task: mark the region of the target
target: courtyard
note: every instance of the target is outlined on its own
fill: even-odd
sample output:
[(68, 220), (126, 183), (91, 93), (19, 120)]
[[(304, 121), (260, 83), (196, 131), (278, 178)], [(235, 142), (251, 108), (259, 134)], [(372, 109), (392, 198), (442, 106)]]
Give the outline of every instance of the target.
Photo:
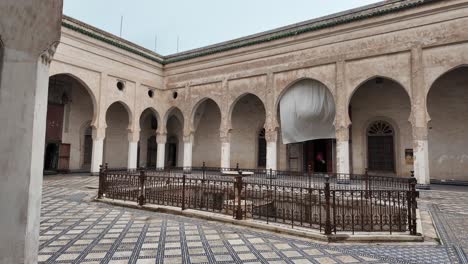
[(216, 222), (113, 206), (93, 201), (97, 194), (98, 177), (85, 175), (79, 176), (44, 176), (43, 197), (40, 227), (39, 263), (466, 263), (468, 248), (468, 187), (440, 186), (434, 185), (431, 191), (420, 191), (419, 207), (422, 213), (427, 212), (431, 214), (440, 238), (440, 244), (435, 242), (379, 244), (325, 243)]

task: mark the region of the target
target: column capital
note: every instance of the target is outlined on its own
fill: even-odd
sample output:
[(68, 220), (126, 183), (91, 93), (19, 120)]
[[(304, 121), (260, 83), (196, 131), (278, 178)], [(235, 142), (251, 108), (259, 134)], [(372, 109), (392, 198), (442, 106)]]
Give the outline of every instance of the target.
[(221, 143), (230, 143), (231, 137), (231, 131), (230, 129), (226, 129), (224, 130), (220, 130), (220, 139)]
[(274, 142), (276, 143), (278, 139), (278, 130), (270, 127), (271, 128), (265, 128), (265, 140), (268, 142)]
[(138, 142), (140, 137), (140, 130), (134, 129), (136, 130), (129, 130), (128, 133), (128, 138), (129, 142)]
[(156, 135), (157, 135), (156, 138), (157, 144), (165, 144), (167, 141), (167, 133), (161, 132), (157, 132)]
[(193, 143), (194, 139), (194, 137), (193, 133), (188, 134), (190, 135), (185, 135), (183, 138), (183, 142), (186, 143)]
[(53, 43), (40, 55), (41, 61), (43, 64), (49, 66), (52, 60), (58, 46), (59, 42), (58, 41)]
[(106, 134), (106, 127), (93, 127), (92, 130), (92, 136), (93, 140), (103, 140), (105, 138)]
[(349, 126), (337, 126), (335, 129), (336, 136), (336, 140), (339, 142), (345, 141), (349, 141)]

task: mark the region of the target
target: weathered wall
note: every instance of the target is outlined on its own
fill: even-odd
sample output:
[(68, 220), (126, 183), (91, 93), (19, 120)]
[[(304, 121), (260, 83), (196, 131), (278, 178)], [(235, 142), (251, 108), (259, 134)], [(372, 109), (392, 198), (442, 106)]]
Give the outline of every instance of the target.
[(197, 167), (202, 166), (204, 161), (207, 167), (220, 167), (220, 162), (221, 150), (220, 135), (219, 131), (221, 123), (221, 114), (219, 108), (213, 100), (206, 100), (197, 110), (194, 117), (195, 120), (200, 119), (194, 135), (194, 142), (192, 151), (193, 155), (192, 165)]
[(70, 155), (70, 162), (69, 166), (70, 170), (77, 170), (83, 168), (84, 142), (84, 133), (87, 127), (91, 124), (93, 116), (93, 104), (87, 91), (80, 84), (75, 81), (71, 82), (71, 89), (69, 95), (70, 103), (65, 106), (64, 113), (64, 121), (62, 142), (65, 143), (71, 144)]
[(411, 107), (408, 94), (399, 84), (385, 78), (381, 84), (377, 84), (375, 78), (365, 83), (356, 91), (351, 100), (352, 140), (352, 162), (353, 173), (362, 174), (367, 166), (367, 139), (366, 132), (368, 127), (373, 121), (384, 120), (391, 124), (395, 130), (394, 143), (396, 174), (409, 176), (412, 166), (405, 164), (405, 148), (412, 149), (412, 136), (411, 125), (408, 120), (410, 116)]
[[(167, 143), (171, 143), (171, 138), (177, 139), (173, 141), (178, 144), (177, 145), (177, 156), (176, 161), (177, 159), (176, 166), (179, 166), (178, 167), (183, 165), (184, 142), (183, 141), (183, 121), (182, 121), (174, 115), (170, 116), (167, 122)], [(168, 144), (166, 144), (166, 149), (165, 153), (166, 157), (166, 163), (168, 160)]]
[(109, 167), (116, 167), (121, 168), (127, 166), (128, 148), (128, 135), (127, 130), (129, 123), (128, 113), (124, 106), (120, 103), (113, 103), (109, 108), (106, 115), (106, 122), (107, 124), (105, 141), (104, 146), (105, 146), (104, 153), (104, 162), (108, 163)]
[(432, 179), (463, 180), (468, 180), (467, 176), (468, 168), (468, 142), (467, 138), (468, 128), (468, 67), (463, 67), (454, 70), (446, 74), (436, 81), (429, 92), (427, 102), (429, 115), (432, 119), (429, 123), (429, 151), (430, 171)]
[(265, 110), (262, 102), (255, 95), (246, 95), (238, 100), (233, 110), (232, 115), (231, 147), (231, 166), (235, 167), (238, 162), (241, 168), (257, 168), (258, 143), (257, 140), (259, 131), (264, 127), (265, 119)]

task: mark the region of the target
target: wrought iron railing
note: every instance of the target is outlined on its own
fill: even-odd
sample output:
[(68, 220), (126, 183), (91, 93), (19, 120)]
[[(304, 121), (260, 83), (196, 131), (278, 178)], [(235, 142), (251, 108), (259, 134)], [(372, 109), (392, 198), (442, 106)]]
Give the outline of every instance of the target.
[[(409, 178), (368, 175), (340, 174), (319, 174), (308, 172), (294, 172), (252, 169), (195, 167), (187, 168), (171, 168), (162, 170), (154, 168), (148, 168), (136, 170), (112, 169), (106, 167), (100, 170), (98, 198), (106, 198), (138, 202), (140, 206), (146, 203), (213, 212), (230, 215), (239, 220), (246, 219), (256, 219), (271, 222), (316, 229), (327, 235), (340, 232), (407, 232), (416, 236), (416, 213), (418, 192), (416, 190), (416, 181), (414, 177)], [(237, 173), (233, 175), (226, 175), (228, 171)]]

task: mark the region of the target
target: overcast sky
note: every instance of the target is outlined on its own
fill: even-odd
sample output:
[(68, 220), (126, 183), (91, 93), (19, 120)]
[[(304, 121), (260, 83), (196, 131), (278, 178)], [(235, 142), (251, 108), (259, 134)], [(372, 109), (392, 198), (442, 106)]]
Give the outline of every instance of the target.
[(116, 35), (120, 35), (120, 20), (123, 15), (123, 30), (122, 37), (128, 40), (151, 50), (155, 50), (155, 36), (157, 36), (157, 52), (163, 55), (174, 54), (177, 50), (177, 40), (179, 36), (179, 52), (208, 45), (244, 36), (307, 20), (372, 3), (379, 2), (374, 0), (64, 0), (64, 13), (75, 18)]

